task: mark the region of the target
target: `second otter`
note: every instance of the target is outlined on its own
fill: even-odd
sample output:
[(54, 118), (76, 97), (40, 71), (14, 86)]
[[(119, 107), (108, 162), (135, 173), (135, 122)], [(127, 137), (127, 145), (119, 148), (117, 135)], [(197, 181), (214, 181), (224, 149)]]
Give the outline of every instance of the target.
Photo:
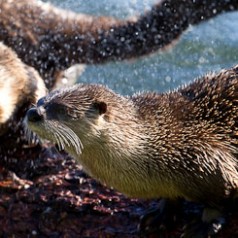
[(14, 121), (14, 117), (20, 107), (27, 103), (27, 104), (36, 103), (37, 100), (45, 95), (46, 95), (47, 91), (44, 83), (38, 72), (31, 67), (25, 64), (21, 61), (13, 50), (0, 42), (0, 106), (0, 135), (2, 135), (7, 129), (12, 120)]
[(27, 114), (27, 123), (30, 129), (38, 134), (41, 138), (51, 140), (67, 151), (77, 159), (91, 176), (131, 197), (144, 198), (155, 198), (160, 197), (174, 199), (181, 197), (192, 201), (201, 202), (211, 207), (219, 207), (223, 200), (231, 196), (238, 189), (238, 162), (237, 158), (238, 148), (238, 66), (228, 70), (224, 70), (217, 74), (209, 74), (184, 87), (172, 92), (163, 94), (151, 93), (137, 94), (130, 97), (124, 97), (115, 93), (104, 86), (96, 85), (76, 85), (69, 88), (56, 91), (38, 101), (37, 107), (29, 110)]

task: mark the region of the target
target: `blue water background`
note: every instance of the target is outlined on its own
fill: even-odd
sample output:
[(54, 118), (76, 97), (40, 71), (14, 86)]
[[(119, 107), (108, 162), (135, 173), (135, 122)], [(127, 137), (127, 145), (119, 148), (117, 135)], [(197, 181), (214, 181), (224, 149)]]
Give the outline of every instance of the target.
[[(238, 12), (234, 12), (221, 15), (202, 24), (190, 27), (182, 36), (176, 45), (166, 52), (158, 52), (152, 55), (133, 60), (120, 62), (111, 62), (101, 65), (92, 65), (87, 67), (83, 74), (79, 77), (79, 82), (94, 83), (104, 84), (121, 94), (131, 94), (138, 91), (154, 90), (161, 92), (174, 89), (183, 84), (186, 84), (208, 72), (215, 71), (238, 64)], [(92, 0), (51, 0), (50, 2), (62, 8), (72, 10), (78, 12), (96, 15), (107, 15), (122, 18), (137, 14), (149, 9), (155, 0), (102, 0), (98, 1)]]

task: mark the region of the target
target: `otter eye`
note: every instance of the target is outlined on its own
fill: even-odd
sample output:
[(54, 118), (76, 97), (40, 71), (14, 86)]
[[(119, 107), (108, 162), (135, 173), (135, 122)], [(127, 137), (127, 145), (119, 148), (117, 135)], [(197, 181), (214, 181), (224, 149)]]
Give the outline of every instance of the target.
[(56, 113), (61, 114), (66, 114), (67, 112), (64, 105), (55, 104), (54, 106), (55, 110)]
[(76, 110), (75, 110), (71, 108), (67, 108), (67, 111), (66, 109), (68, 116), (69, 114), (72, 119), (77, 119), (79, 116)]
[(51, 104), (46, 104), (45, 107), (46, 111), (47, 109), (48, 114), (51, 114), (53, 116), (62, 115), (66, 114), (66, 110), (64, 106), (60, 104), (54, 103), (49, 103)]
[(59, 114), (63, 114), (64, 112), (63, 108), (59, 107), (57, 107), (56, 109), (55, 107), (55, 112)]

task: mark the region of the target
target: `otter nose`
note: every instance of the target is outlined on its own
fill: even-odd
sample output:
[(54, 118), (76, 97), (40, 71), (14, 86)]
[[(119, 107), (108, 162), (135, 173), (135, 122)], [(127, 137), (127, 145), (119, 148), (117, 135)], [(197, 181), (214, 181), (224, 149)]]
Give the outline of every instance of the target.
[(36, 108), (32, 108), (28, 110), (26, 115), (28, 120), (28, 121), (33, 122), (41, 121), (43, 119), (43, 115), (42, 111), (41, 111)]

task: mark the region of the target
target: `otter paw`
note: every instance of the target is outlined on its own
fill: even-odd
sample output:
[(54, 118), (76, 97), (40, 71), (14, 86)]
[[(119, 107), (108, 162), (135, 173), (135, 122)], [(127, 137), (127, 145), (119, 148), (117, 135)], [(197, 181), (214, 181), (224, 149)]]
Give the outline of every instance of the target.
[(143, 215), (140, 220), (140, 225), (139, 223), (138, 230), (141, 238), (142, 237), (148, 237), (149, 234), (156, 234), (160, 236), (158, 237), (166, 237), (168, 236), (168, 232), (173, 230), (175, 227), (179, 219), (181, 210), (179, 205), (178, 207), (178, 201), (172, 201), (164, 199), (161, 199), (158, 207), (154, 207), (147, 210), (146, 214)]
[(206, 238), (215, 236), (222, 228), (225, 223), (225, 219), (223, 218), (217, 218), (210, 222), (204, 222), (201, 220), (197, 221), (199, 220), (194, 221), (189, 224), (185, 226), (183, 235), (180, 237), (185, 238), (192, 238), (190, 237), (197, 238)]

